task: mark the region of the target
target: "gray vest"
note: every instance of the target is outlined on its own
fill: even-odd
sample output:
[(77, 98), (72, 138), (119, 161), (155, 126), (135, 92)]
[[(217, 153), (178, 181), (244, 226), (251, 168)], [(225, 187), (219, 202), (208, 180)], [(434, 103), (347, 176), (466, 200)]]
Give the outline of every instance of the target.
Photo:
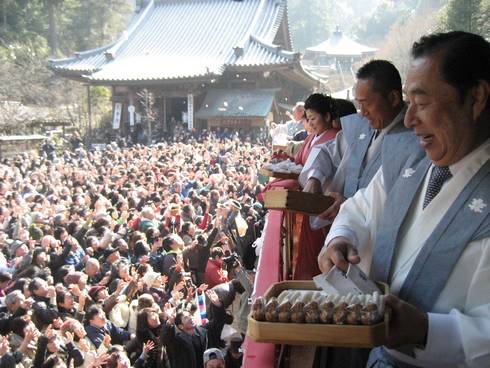
[[(470, 207), (474, 199), (482, 198), (486, 204), (490, 201), (490, 160), (488, 160), (473, 177), (454, 201), (443, 218), (426, 241), (407, 276), (399, 295), (404, 300), (427, 312), (431, 311), (458, 260), (468, 243), (485, 238), (490, 236), (490, 206), (483, 207), (479, 213)], [(399, 241), (400, 231), (414, 199), (421, 187), (431, 162), (426, 158), (420, 159), (414, 154), (400, 170), (400, 165), (392, 164), (383, 164), (383, 168), (387, 197), (380, 228), (376, 237), (371, 272), (371, 278), (388, 283), (396, 247)]]
[(376, 152), (369, 162), (364, 165), (365, 158), (372, 139), (375, 132), (371, 127), (367, 120), (358, 114), (353, 114), (341, 118), (342, 130), (350, 151), (350, 155), (346, 164), (345, 171), (344, 197), (348, 198), (353, 196), (358, 190), (367, 186), (380, 167), (384, 156), (391, 161), (395, 156), (398, 162), (404, 162), (418, 147), (414, 133), (403, 125), (403, 116), (383, 139), (381, 149)]

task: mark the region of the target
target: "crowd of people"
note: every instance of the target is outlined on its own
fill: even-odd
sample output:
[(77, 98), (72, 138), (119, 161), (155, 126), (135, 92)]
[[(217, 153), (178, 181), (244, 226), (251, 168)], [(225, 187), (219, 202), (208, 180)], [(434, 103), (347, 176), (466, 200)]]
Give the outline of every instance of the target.
[(414, 44), (404, 100), (401, 75), (389, 60), (371, 60), (357, 70), (355, 93), (360, 113), (355, 113), (352, 106), (317, 93), (295, 106), (292, 122), (271, 128), (302, 142), (294, 143), (295, 161), (304, 167), (297, 181), (277, 180), (264, 187), (257, 171), (270, 156), (268, 147), (230, 132), (176, 133), (173, 142), (125, 147), (113, 143), (100, 151), (86, 151), (79, 141), (75, 150), (56, 155), (54, 150), (43, 148), (43, 157), (21, 155), (0, 163), (0, 297), (4, 299), (0, 311), (0, 366), (67, 367), (241, 367), (242, 345), (253, 287), (260, 238), (267, 217), (261, 201), (266, 191), (281, 188), (327, 194), (334, 198), (333, 204), (317, 217), (301, 217), (293, 278), (307, 279), (336, 267), (346, 272), (350, 264), (358, 264), (373, 280), (387, 282), (392, 293), (385, 300), (391, 311), (385, 346), (372, 349), (318, 348), (313, 363), (314, 367), (485, 367), (490, 364), (489, 267), (489, 194), (490, 80), (488, 75), (490, 44), (479, 36), (462, 32), (429, 35)]
[(88, 152), (82, 147), (57, 155), (47, 154), (35, 157), (24, 154), (3, 161), (0, 166), (0, 295), (4, 301), (0, 313), (0, 366), (5, 367), (100, 367), (193, 367), (214, 366), (215, 357), (223, 357), (228, 367), (241, 367), (241, 344), (245, 331), (256, 261), (254, 242), (263, 229), (264, 209), (255, 196), (262, 188), (257, 179), (257, 169), (266, 156), (266, 148), (237, 138), (219, 139), (210, 135), (189, 142), (120, 148), (114, 143), (99, 151)]

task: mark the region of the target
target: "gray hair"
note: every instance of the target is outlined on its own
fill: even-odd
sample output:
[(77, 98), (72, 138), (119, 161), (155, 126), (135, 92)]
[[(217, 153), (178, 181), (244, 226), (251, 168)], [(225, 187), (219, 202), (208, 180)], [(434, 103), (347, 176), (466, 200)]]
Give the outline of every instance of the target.
[(85, 265), (86, 267), (89, 266), (93, 266), (100, 267), (100, 264), (98, 260), (94, 258), (89, 258), (86, 263)]
[(19, 290), (15, 290), (6, 295), (4, 301), (6, 305), (12, 305), (16, 303), (18, 301), (24, 299), (24, 297), (23, 293)]

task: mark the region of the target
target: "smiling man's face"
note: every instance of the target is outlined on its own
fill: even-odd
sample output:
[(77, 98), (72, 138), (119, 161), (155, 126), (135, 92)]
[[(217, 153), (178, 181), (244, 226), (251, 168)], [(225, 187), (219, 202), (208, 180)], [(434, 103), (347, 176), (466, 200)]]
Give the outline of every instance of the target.
[(425, 151), (429, 159), (437, 166), (449, 166), (459, 161), (476, 147), (476, 119), (473, 115), (471, 92), (462, 99), (457, 90), (443, 79), (440, 72), (441, 64), (441, 57), (437, 54), (428, 56), (418, 58), (413, 61), (407, 77), (405, 88), (409, 103), (409, 107), (405, 117), (405, 126), (413, 129), (419, 138), (420, 144)]

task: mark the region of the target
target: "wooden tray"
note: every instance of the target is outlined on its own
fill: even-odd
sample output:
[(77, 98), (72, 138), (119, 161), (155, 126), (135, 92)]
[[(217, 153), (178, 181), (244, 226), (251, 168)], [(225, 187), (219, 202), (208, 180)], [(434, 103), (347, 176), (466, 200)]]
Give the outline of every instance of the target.
[[(248, 322), (247, 335), (254, 341), (268, 343), (294, 345), (304, 345), (339, 347), (371, 347), (383, 345), (386, 339), (387, 330), (389, 321), (389, 311), (386, 309), (384, 321), (371, 326), (357, 325), (359, 326), (349, 325), (319, 324), (266, 322), (258, 322), (249, 315)], [(313, 281), (283, 281), (272, 285), (263, 296), (268, 300), (271, 296), (277, 296), (284, 290), (290, 289), (311, 290), (318, 290)], [(385, 293), (388, 293), (388, 285), (380, 283)]]
[(276, 178), (285, 179), (292, 179), (297, 180), (300, 174), (294, 173), (274, 172), (274, 171), (267, 169), (264, 167), (259, 170), (259, 173), (265, 176)]
[(273, 144), (272, 149), (274, 152), (279, 151), (285, 151), (287, 149), (287, 145), (274, 145)]
[(276, 190), (269, 190), (264, 195), (264, 204), (267, 209), (275, 209), (294, 212), (298, 212), (310, 215), (317, 215), (323, 212), (333, 204), (334, 200), (332, 197), (322, 195), (290, 190), (280, 189)]

